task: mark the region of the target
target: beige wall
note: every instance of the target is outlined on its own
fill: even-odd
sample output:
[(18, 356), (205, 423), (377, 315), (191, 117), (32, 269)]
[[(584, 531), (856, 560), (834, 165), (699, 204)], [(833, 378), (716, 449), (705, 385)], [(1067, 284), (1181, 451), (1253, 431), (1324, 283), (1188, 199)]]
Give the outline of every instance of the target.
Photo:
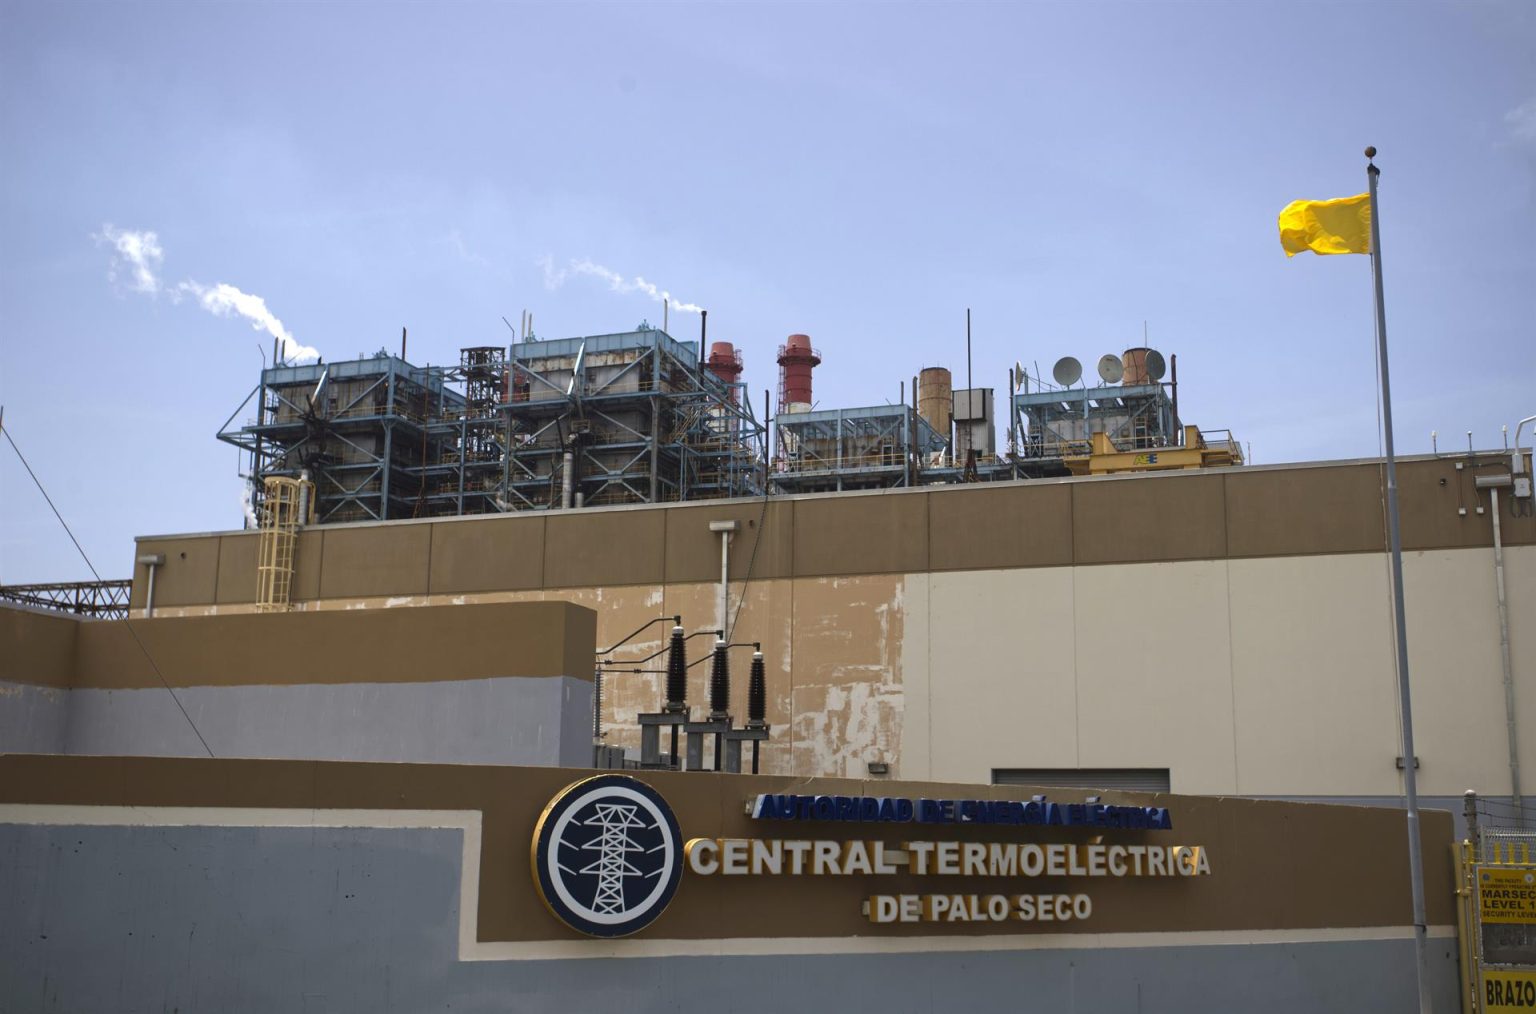
[[(907, 711), (902, 777), (986, 781), (995, 767), (1168, 767), (1176, 792), (1258, 795), (1392, 795), (1400, 792), (1398, 715), (1387, 557), (1383, 553), (908, 576), (907, 601), (920, 604), (928, 629), (904, 645)], [(1458, 795), (1468, 787), (1493, 795), (1509, 792), (1502, 675), (1491, 550), (1466, 549), (1408, 553), (1405, 564), (1419, 787), (1427, 795)], [(1536, 547), (1506, 549), (1506, 583), (1512, 623), (1512, 658), (1527, 791), (1536, 784)], [(908, 613), (908, 630), (923, 620)]]

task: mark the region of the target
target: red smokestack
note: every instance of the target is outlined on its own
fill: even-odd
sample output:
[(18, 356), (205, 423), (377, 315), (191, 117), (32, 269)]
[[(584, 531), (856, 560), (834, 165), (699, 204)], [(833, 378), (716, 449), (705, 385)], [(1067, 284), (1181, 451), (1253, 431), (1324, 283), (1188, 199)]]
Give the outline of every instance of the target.
[(819, 352), (812, 348), (809, 336), (804, 334), (790, 334), (785, 345), (779, 348), (777, 361), (781, 368), (778, 412), (784, 413), (789, 405), (804, 405), (806, 411), (813, 402), (812, 393), (812, 369), (822, 362)]
[[(719, 341), (711, 344), (709, 356), (706, 361), (706, 367), (723, 381), (729, 384), (736, 383), (743, 370), (743, 361), (741, 355), (730, 342)], [(739, 401), (739, 389), (732, 388), (732, 402)]]

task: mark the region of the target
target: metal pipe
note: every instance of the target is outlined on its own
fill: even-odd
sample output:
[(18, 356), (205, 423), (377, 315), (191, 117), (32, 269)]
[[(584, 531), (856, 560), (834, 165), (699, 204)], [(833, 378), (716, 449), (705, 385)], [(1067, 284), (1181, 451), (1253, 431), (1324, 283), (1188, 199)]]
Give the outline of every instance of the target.
[(729, 613), (729, 549), (732, 536), (738, 528), (738, 522), (734, 520), (710, 521), (710, 531), (721, 536), (720, 582), (716, 597), (717, 611), (717, 629), (723, 632), (728, 629)]
[[(966, 340), (967, 362), (967, 384), (968, 398), (973, 397), (970, 393), (974, 389), (972, 375), (972, 353), (971, 330), (971, 310), (967, 307), (966, 314)], [(973, 415), (975, 411), (968, 409)]]
[(1511, 659), (1506, 592), (1502, 546), (1498, 488), (1490, 488), (1498, 610), (1500, 629), (1500, 642), (1507, 721), (1508, 746), (1510, 758), (1512, 797), (1517, 825), (1523, 827), (1523, 805), (1521, 791), (1514, 692)]
[[(1408, 841), (1418, 1000), (1421, 1014), (1431, 1014), (1427, 933), (1415, 755), (1412, 721), (1408, 644), (1407, 640), (1400, 524), (1390, 392), (1388, 352), (1385, 320), (1377, 184), (1379, 170), (1369, 161), (1367, 171), (1370, 205), (1371, 252), (1384, 438), (1386, 489), (1401, 730), (1404, 754), (1405, 823)], [(1367, 159), (1374, 158), (1375, 148), (1366, 149)]]
[(771, 468), (772, 446), (770, 432), (770, 426), (773, 422), (770, 412), (770, 391), (765, 388), (764, 397), (763, 442), (764, 492), (765, 496), (769, 495), (771, 480)]
[(145, 608), (145, 618), (151, 618), (153, 611), (156, 569), (165, 563), (165, 554), (145, 554), (138, 557), (137, 562), (146, 566), (147, 570), (147, 578)]
[(1514, 448), (1512, 454), (1512, 472), (1517, 475), (1521, 474), (1525, 471), (1524, 466), (1524, 459), (1520, 447), (1521, 432), (1527, 423), (1536, 423), (1536, 414), (1520, 420), (1517, 425)]
[(920, 403), (917, 397), (917, 376), (914, 372), (912, 376), (912, 417), (906, 421), (906, 430), (908, 437), (906, 444), (906, 457), (911, 464), (911, 470), (906, 477), (908, 487), (919, 484), (923, 477), (923, 452), (922, 447), (917, 446), (917, 434), (920, 428), (917, 424), (917, 407)]
[(566, 450), (562, 455), (561, 506), (564, 510), (572, 508), (574, 456), (572, 451)]
[(310, 474), (308, 469), (301, 469), (297, 503), (298, 509), (298, 522), (301, 526), (309, 524), (310, 512)]
[(1176, 442), (1179, 446), (1184, 444), (1183, 424), (1178, 412), (1178, 389), (1177, 366), (1177, 354), (1170, 354), (1171, 384), (1171, 405), (1174, 421)]
[(1499, 488), (1512, 485), (1511, 475), (1477, 476), (1475, 486), (1489, 489), (1492, 514), (1493, 547), (1502, 670), (1506, 715), (1507, 737), (1511, 783), (1511, 801), (1515, 811), (1517, 826), (1523, 826), (1523, 805), (1520, 779), (1515, 702), (1510, 648), (1506, 588), (1503, 559), (1499, 497)]

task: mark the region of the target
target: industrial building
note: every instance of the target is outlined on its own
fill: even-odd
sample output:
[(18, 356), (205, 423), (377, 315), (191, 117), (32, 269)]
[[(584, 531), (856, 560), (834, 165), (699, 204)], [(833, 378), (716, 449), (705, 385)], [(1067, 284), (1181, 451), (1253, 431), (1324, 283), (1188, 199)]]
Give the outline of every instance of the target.
[[(763, 424), (756, 419), (739, 380), (740, 361), (730, 343), (717, 342), (704, 360), (694, 347), (644, 325), (634, 332), (463, 349), (454, 367), (417, 367), (385, 351), (361, 360), (265, 368), (257, 385), (218, 434), (247, 453), (258, 512), (266, 496), (266, 478), (314, 477), (313, 523), (432, 517), (591, 505), (647, 503), (757, 495), (762, 489)], [(237, 425), (235, 419), (254, 405), (255, 416)]]
[(1070, 355), (1056, 363), (1053, 382), (1010, 370), (1006, 446), (998, 453), (994, 388), (954, 389), (948, 369), (929, 366), (911, 379), (911, 403), (824, 408), (814, 400), (813, 371), (824, 359), (806, 334), (792, 334), (778, 350), (778, 401), (771, 421), (766, 403), (759, 419), (743, 381), (743, 355), (731, 342), (684, 342), (643, 322), (635, 331), (557, 340), (537, 340), (527, 326), (512, 345), (465, 347), (453, 367), (417, 366), (386, 351), (359, 360), (269, 367), (217, 436), (243, 450), (256, 515), (263, 514), (268, 479), (311, 480), (315, 495), (303, 523), (324, 524), (803, 493), (1242, 464), (1241, 449), (1228, 435), (1206, 434), (1179, 421), (1176, 375), (1163, 384), (1164, 359), (1157, 351), (1139, 347), (1100, 358), (1097, 387), (1079, 385), (1081, 367)]
[[(1410, 759), (1398, 741), (1380, 460), (1241, 467), (1236, 443), (1184, 425), (1160, 381), (1037, 384), (1012, 391), (1011, 449), (989, 454), (990, 392), (918, 375), (912, 405), (820, 410), (799, 382), (783, 385), (773, 441), (748, 410), (733, 349), (699, 360), (661, 331), (467, 350), (453, 371), (411, 367), (401, 356), (266, 371), (265, 420), (236, 437), (265, 463), (260, 530), (143, 536), (134, 545), (129, 627), (79, 591), (0, 611), (0, 847), (6, 854), (0, 995), (92, 1008), (112, 994), (258, 1011), (323, 993), (333, 1009), (493, 1004), (513, 992), (529, 1010), (561, 1011), (623, 993), (700, 1007), (767, 972), (842, 1006), (952, 1010), (957, 991), (914, 991), (908, 979), (963, 984), (968, 1006), (1005, 1004), (1026, 980), (1041, 1008), (1396, 1010), (1413, 1002), (1414, 945), (1399, 801), (1405, 765), (1418, 769), (1427, 907), (1426, 987), (1440, 1010), (1477, 991), (1526, 989), (1530, 941), (1478, 892), (1536, 873), (1520, 831), (1452, 848), (1463, 791), (1476, 787), (1507, 825), (1527, 825), (1520, 778), (1536, 736), (1536, 651), (1523, 620), (1536, 600), (1536, 524), (1524, 451), (1415, 456), (1398, 463), (1417, 745)], [(636, 826), (669, 879), (654, 921), (612, 940), (603, 920), (629, 918), (623, 863)], [(1070, 819), (1024, 827), (942, 821), (944, 803), (976, 813), (1024, 812), (1056, 798)], [(608, 850), (563, 872), (612, 902), (583, 910), (549, 873), (560, 848)], [(1073, 827), (1072, 811), (1164, 813), (1170, 824)], [(881, 825), (878, 808), (892, 801), (938, 809), (937, 827)], [(779, 862), (792, 844), (847, 863), (806, 880)], [(1094, 880), (1093, 855), (1159, 857), (1121, 878)], [(762, 818), (761, 795), (813, 801), (792, 825)], [(927, 847), (996, 867), (918, 868)], [(1064, 866), (1031, 874), (1002, 862), (1054, 851)], [(792, 337), (780, 357), (808, 370), (820, 352)], [(781, 1009), (772, 991), (732, 1000), (738, 1009)], [(636, 798), (666, 817), (634, 823)]]
[[(1392, 802), (1401, 791), (1381, 461), (1367, 460), (1045, 479), (303, 527), (294, 533), (289, 613), (357, 611), (440, 605), (564, 601), (594, 610), (602, 681), (600, 743), (640, 759), (643, 715), (657, 712), (666, 699), (660, 665), (641, 661), (665, 650), (673, 615), (690, 633), (687, 702), (703, 720), (714, 631), (725, 627), (730, 644), (760, 644), (765, 659), (767, 739), (761, 743), (762, 771), (781, 775), (914, 778), (964, 782), (1078, 780), (1217, 794)], [(1536, 526), (1528, 498), (1499, 496), (1497, 542), (1488, 482), (1510, 476), (1510, 456), (1485, 454), (1404, 458), (1398, 470), (1421, 793), (1448, 807), (1468, 788), (1508, 799), (1519, 765), (1528, 770), (1536, 737), (1536, 650), (1523, 619), (1536, 601)], [(132, 613), (160, 618), (242, 614), (257, 609), (262, 532), (143, 536), (134, 573)], [(742, 703), (750, 648), (731, 649), (736, 704)], [(1509, 660), (1501, 651), (1500, 576)]]

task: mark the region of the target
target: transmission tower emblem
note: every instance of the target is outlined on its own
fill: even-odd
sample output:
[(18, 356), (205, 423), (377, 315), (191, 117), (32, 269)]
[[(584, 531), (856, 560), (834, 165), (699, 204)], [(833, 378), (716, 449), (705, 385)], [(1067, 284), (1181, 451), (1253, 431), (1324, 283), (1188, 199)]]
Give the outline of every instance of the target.
[(533, 837), (532, 860), (535, 884), (543, 901), (558, 918), (580, 932), (599, 937), (625, 936), (645, 928), (661, 914), (675, 892), (681, 871), (680, 831), (672, 812), (659, 792), (643, 782), (627, 776), (602, 775), (574, 783), (557, 794), (539, 820)]

